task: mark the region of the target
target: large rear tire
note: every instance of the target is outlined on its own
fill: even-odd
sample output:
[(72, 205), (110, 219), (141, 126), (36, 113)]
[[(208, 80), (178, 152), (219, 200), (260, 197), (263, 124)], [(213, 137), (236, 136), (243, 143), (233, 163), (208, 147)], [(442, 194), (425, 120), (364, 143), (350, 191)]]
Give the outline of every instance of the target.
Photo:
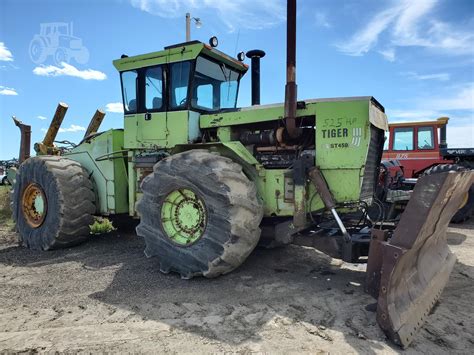
[(260, 232), (259, 225), (263, 215), (263, 209), (257, 196), (255, 184), (245, 176), (240, 165), (227, 158), (202, 150), (194, 150), (174, 155), (159, 162), (154, 167), (154, 171), (144, 179), (141, 185), (143, 196), (137, 205), (141, 220), (136, 233), (145, 238), (146, 246), (145, 253), (147, 257), (158, 256), (160, 263), (160, 270), (165, 273), (172, 271), (176, 272), (186, 279), (201, 275), (210, 278), (225, 274), (241, 265), (258, 243)]
[[(474, 211), (474, 185), (471, 186), (462, 203), (459, 210), (456, 213), (451, 220), (452, 223), (461, 223), (469, 219), (472, 215)], [(441, 165), (434, 166), (429, 169), (425, 171), (424, 175), (428, 175), (452, 171), (462, 171), (467, 169), (462, 166), (455, 164), (443, 164)]]
[(30, 158), (21, 165), (16, 176), (16, 181), (12, 192), (13, 216), (18, 231), (21, 244), (31, 249), (38, 250), (48, 250), (69, 247), (84, 242), (90, 235), (89, 225), (92, 224), (95, 211), (95, 196), (92, 183), (89, 178), (87, 173), (80, 164), (69, 159), (55, 156), (43, 156)]

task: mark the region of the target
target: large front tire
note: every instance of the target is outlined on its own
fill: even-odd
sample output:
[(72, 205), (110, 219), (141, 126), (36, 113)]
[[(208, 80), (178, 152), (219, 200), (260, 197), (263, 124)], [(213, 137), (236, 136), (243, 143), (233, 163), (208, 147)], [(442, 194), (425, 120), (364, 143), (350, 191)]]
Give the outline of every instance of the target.
[(142, 220), (137, 228), (137, 235), (145, 237), (146, 247), (145, 253), (147, 257), (158, 256), (160, 263), (160, 270), (165, 273), (172, 271), (176, 272), (186, 279), (201, 275), (209, 278), (228, 273), (241, 265), (258, 243), (260, 232), (259, 225), (263, 215), (263, 209), (257, 196), (255, 184), (245, 176), (240, 165), (227, 158), (202, 150), (193, 150), (174, 155), (159, 162), (154, 166), (154, 171), (144, 179), (141, 185), (143, 196), (136, 206)]
[(92, 183), (89, 179), (88, 174), (79, 163), (65, 158), (54, 156), (42, 156), (28, 159), (19, 168), (12, 193), (13, 211), (13, 216), (19, 236), (21, 244), (31, 249), (40, 250), (48, 250), (73, 246), (85, 241), (90, 235), (89, 225), (92, 224), (95, 211), (95, 196)]

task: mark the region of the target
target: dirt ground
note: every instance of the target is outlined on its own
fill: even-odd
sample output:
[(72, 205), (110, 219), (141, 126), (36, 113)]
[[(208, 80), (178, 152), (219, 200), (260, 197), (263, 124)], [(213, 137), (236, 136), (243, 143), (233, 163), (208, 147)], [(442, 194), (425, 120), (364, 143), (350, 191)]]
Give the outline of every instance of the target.
[[(17, 247), (15, 234), (2, 224), (0, 231), (0, 351), (31, 352), (41, 351), (82, 352), (107, 351), (205, 353), (211, 352), (328, 353), (365, 353), (390, 354), (402, 351), (388, 342), (376, 323), (375, 314), (364, 308), (375, 301), (363, 291), (364, 268), (344, 264), (313, 249), (295, 246), (271, 250), (256, 249), (242, 267), (230, 274), (213, 280), (200, 278), (188, 281), (158, 272), (155, 259), (145, 259), (143, 240), (130, 231), (92, 237), (88, 243), (71, 249), (41, 253)], [(474, 292), (474, 223), (450, 228), (449, 243), (459, 260), (436, 309), (406, 353), (442, 354), (447, 353), (472, 353), (474, 348), (474, 307), (472, 299)]]

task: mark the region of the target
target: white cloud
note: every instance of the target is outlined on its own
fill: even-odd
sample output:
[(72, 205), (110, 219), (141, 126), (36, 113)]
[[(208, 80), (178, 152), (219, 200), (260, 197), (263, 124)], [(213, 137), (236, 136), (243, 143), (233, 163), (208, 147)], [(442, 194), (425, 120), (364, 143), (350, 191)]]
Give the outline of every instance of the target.
[(5, 86), (0, 86), (0, 95), (13, 96), (17, 96), (18, 94), (14, 88), (4, 87)]
[(431, 97), (425, 101), (425, 106), (435, 110), (474, 110), (474, 83), (470, 83), (459, 87), (451, 89), (452, 94), (443, 96), (439, 95), (436, 97)]
[(418, 28), (425, 15), (433, 9), (437, 2), (437, 0), (423, 0), (411, 1), (409, 0), (404, 2), (396, 19), (393, 31), (394, 39), (401, 45), (425, 45), (424, 40), (419, 37), (418, 32)]
[(395, 60), (395, 49), (393, 48), (386, 48), (388, 49), (380, 50), (377, 52), (382, 55), (385, 59), (391, 62), (394, 62)]
[[(71, 124), (70, 127), (64, 128), (59, 128), (59, 133), (70, 132), (76, 132), (85, 131), (86, 129), (85, 127), (73, 124)], [(45, 128), (41, 128), (41, 131), (45, 132), (48, 130)]]
[(332, 27), (327, 18), (327, 16), (325, 13), (321, 12), (316, 12), (315, 15), (315, 24), (317, 27), (330, 28)]
[(105, 73), (98, 71), (90, 69), (80, 70), (73, 66), (64, 62), (61, 63), (62, 68), (57, 67), (52, 65), (46, 66), (41, 66), (34, 68), (33, 73), (40, 76), (53, 76), (51, 77), (60, 76), (68, 76), (77, 77), (86, 80), (105, 80), (107, 77)]
[(39, 115), (36, 117), (41, 120), (46, 120), (47, 118), (47, 117)]
[(124, 112), (123, 108), (123, 104), (120, 102), (116, 102), (114, 103), (110, 103), (106, 104), (106, 110), (107, 112), (118, 113), (122, 113)]
[(398, 5), (394, 7), (379, 13), (366, 25), (366, 27), (356, 32), (350, 40), (336, 45), (339, 50), (345, 54), (355, 56), (360, 56), (368, 52), (377, 43), (379, 35), (394, 21), (401, 11), (401, 6)]
[(68, 132), (74, 132), (85, 131), (86, 129), (85, 127), (77, 125), (71, 124), (70, 127), (66, 128), (61, 128), (59, 129), (59, 133)]
[[(269, 0), (234, 0), (230, 1), (218, 0), (204, 0), (200, 1), (192, 0), (130, 0), (131, 4), (135, 7), (154, 15), (166, 18), (176, 18), (184, 16), (185, 13), (191, 11), (195, 17), (197, 13), (202, 13), (211, 14), (207, 18), (217, 17), (228, 27), (230, 31), (234, 31), (239, 28), (256, 29), (267, 28), (285, 21), (286, 17), (286, 11), (283, 0), (267, 1)], [(205, 18), (202, 23), (205, 23)]]
[(474, 124), (474, 83), (470, 83), (455, 87), (447, 87), (445, 92), (436, 95), (415, 97), (411, 109), (402, 109), (386, 110), (390, 121), (394, 121), (405, 120), (409, 121), (414, 120), (430, 120), (441, 116), (455, 117), (458, 122), (462, 121)]
[(6, 47), (4, 42), (0, 42), (0, 61), (13, 61), (13, 56), (10, 50)]
[(429, 80), (448, 81), (450, 78), (450, 74), (446, 73), (425, 74), (424, 75), (416, 73), (417, 72), (403, 72), (399, 74), (415, 80)]
[[(359, 30), (348, 40), (335, 45), (341, 52), (348, 55), (357, 56), (363, 55), (375, 47), (382, 33), (387, 33), (387, 38), (384, 38), (384, 43), (389, 43), (391, 47), (417, 46), (435, 50), (439, 53), (448, 54), (471, 54), (474, 46), (474, 32), (456, 29), (453, 25), (434, 19), (431, 15), (439, 0), (403, 0), (396, 3), (390, 7), (375, 14), (371, 20), (367, 21), (366, 25)], [(393, 60), (394, 56), (381, 54), (388, 60)], [(427, 18), (433, 18), (429, 22)]]

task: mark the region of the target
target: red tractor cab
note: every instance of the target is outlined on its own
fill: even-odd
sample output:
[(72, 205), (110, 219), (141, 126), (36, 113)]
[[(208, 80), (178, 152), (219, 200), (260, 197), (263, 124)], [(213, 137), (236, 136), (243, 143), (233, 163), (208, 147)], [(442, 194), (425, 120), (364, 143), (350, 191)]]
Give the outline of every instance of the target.
[[(437, 173), (470, 169), (474, 169), (474, 148), (448, 148), (446, 140), (446, 129), (449, 118), (441, 117), (434, 121), (395, 123), (389, 124), (389, 132), (386, 138), (380, 171), (378, 191), (378, 199), (386, 204), (387, 210), (386, 216), (393, 217), (399, 212), (403, 210), (419, 177), (425, 174), (429, 175)], [(474, 185), (472, 185), (457, 213), (453, 216), (452, 222), (462, 222), (470, 218), (474, 211)]]
[(389, 124), (389, 132), (384, 146), (383, 159), (390, 161), (397, 160), (403, 168), (405, 178), (416, 178), (423, 174), (425, 171), (433, 166), (441, 164), (449, 164), (454, 162), (443, 157), (441, 150), (447, 148), (446, 139), (446, 128), (449, 118), (445, 117), (441, 117), (434, 121), (395, 123)]

